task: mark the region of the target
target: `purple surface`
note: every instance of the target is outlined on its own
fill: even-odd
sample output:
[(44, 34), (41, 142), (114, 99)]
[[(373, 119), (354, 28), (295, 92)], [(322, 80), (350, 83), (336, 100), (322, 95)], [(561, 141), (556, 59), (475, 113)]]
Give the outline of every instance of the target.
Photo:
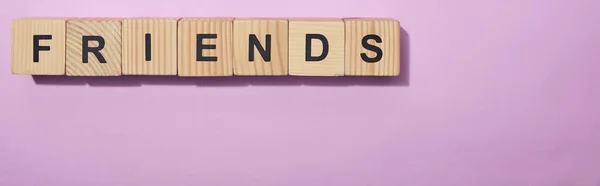
[[(338, 1), (308, 0), (301, 1), (185, 0), (153, 1), (131, 0), (81, 1), (75, 0), (21, 0), (0, 2), (0, 60), (0, 186), (323, 186), (597, 186), (600, 179), (600, 0), (394, 0)], [(104, 17), (163, 16), (359, 17), (364, 16), (397, 18), (402, 24), (402, 76), (398, 78), (239, 77), (227, 78), (130, 77), (100, 78), (36, 77), (12, 75), (10, 71), (10, 20), (22, 16), (100, 16)]]

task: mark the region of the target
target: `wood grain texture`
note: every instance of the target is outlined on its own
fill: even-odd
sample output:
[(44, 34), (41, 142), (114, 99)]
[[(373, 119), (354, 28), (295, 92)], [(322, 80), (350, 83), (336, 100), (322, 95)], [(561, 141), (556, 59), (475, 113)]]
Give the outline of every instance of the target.
[[(345, 40), (346, 44), (345, 51), (345, 58), (346, 62), (345, 67), (345, 75), (352, 76), (398, 76), (400, 72), (400, 25), (398, 21), (392, 19), (376, 18), (354, 18), (352, 19), (344, 19), (345, 25)], [(368, 63), (363, 60), (360, 55), (364, 53), (369, 57), (375, 57), (376, 53), (363, 47), (362, 42), (363, 37), (370, 34), (375, 34), (381, 37), (382, 41), (381, 43), (377, 43), (373, 40), (367, 40), (369, 44), (381, 48), (383, 55), (380, 61), (373, 63)]]
[[(69, 76), (120, 76), (121, 74), (122, 57), (121, 52), (121, 32), (122, 30), (121, 19), (105, 18), (79, 18), (77, 19), (72, 19), (67, 21), (66, 56), (66, 74)], [(106, 63), (100, 63), (97, 56), (92, 53), (88, 53), (89, 59), (88, 63), (83, 63), (82, 58), (82, 36), (101, 36), (105, 42), (105, 46), (100, 52), (106, 61)], [(93, 41), (89, 41), (89, 47), (98, 47), (100, 43)]]
[[(345, 40), (344, 35), (344, 23), (342, 19), (321, 19), (308, 18), (304, 19), (289, 19), (289, 74), (297, 76), (344, 76), (344, 52), (345, 48), (344, 44)], [(320, 34), (326, 37), (329, 46), (326, 58), (320, 61), (306, 61), (306, 34)], [(323, 43), (319, 40), (313, 39), (311, 43), (311, 54), (314, 56), (318, 56), (322, 54), (323, 50)]]
[[(233, 18), (184, 18), (179, 21), (178, 26), (178, 71), (179, 76), (233, 76), (233, 29)], [(202, 56), (209, 57), (217, 57), (217, 61), (197, 61), (197, 34), (217, 34), (217, 38), (206, 38), (202, 39), (202, 45), (215, 45), (215, 49), (206, 49), (202, 50)]]
[[(129, 18), (124, 20), (123, 19), (122, 41), (122, 75), (177, 75), (177, 23), (180, 18)], [(146, 60), (146, 34), (150, 34), (150, 60)]]
[[(21, 19), (16, 19), (12, 21), (12, 44), (11, 67), (12, 74), (45, 75), (65, 75), (65, 46), (66, 18), (23, 18)], [(50, 46), (50, 51), (39, 51), (38, 62), (34, 62), (34, 52), (33, 48), (34, 44), (34, 35), (50, 35), (53, 37), (48, 40), (39, 40), (39, 46)]]
[[(234, 27), (235, 29), (233, 33), (234, 37), (234, 74), (242, 76), (275, 76), (288, 75), (288, 23), (287, 19), (266, 18), (247, 18), (237, 19), (234, 20)], [(254, 61), (249, 61), (249, 34), (255, 34), (263, 47), (266, 49), (266, 35), (271, 34), (271, 62), (266, 62), (256, 48), (254, 51)]]

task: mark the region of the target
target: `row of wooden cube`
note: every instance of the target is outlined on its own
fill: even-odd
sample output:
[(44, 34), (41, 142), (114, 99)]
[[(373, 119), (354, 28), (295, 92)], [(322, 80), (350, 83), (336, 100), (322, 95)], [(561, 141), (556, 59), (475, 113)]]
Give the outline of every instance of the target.
[(193, 18), (25, 18), (13, 20), (12, 31), (12, 73), (17, 74), (86, 76), (153, 75), (206, 76), (270, 76), (287, 75), (310, 76), (398, 76), (400, 71), (400, 26), (397, 20), (382, 18)]

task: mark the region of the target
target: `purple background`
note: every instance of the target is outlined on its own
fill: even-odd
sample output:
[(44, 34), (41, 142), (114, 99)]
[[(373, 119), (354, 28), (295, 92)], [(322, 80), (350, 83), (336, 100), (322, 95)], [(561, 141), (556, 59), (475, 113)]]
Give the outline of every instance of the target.
[[(0, 186), (348, 186), (598, 186), (600, 178), (600, 0), (374, 0), (356, 1), (306, 0), (300, 1), (246, 0), (111, 0), (99, 1), (59, 0), (3, 0), (0, 4), (0, 86)], [(402, 24), (402, 76), (397, 78), (238, 77), (228, 78), (129, 77), (95, 78), (38, 77), (12, 75), (10, 71), (10, 20), (21, 16), (99, 16), (103, 17), (160, 16), (364, 17), (396, 17)]]

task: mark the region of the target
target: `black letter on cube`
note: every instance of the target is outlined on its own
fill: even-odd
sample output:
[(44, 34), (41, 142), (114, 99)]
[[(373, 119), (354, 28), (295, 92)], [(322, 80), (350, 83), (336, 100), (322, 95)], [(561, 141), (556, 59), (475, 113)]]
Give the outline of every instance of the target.
[(50, 40), (52, 39), (52, 35), (33, 35), (33, 62), (39, 62), (39, 51), (48, 51), (50, 50), (50, 46), (40, 46), (39, 44), (39, 40)]
[[(105, 43), (104, 39), (100, 36), (82, 36), (82, 62), (84, 63), (88, 63), (88, 53), (93, 53), (99, 61), (101, 63), (106, 63), (106, 61), (100, 52), (104, 47)], [(89, 47), (89, 41), (97, 41), (98, 43), (98, 47)]]
[(270, 62), (271, 60), (271, 35), (269, 34), (266, 35), (266, 48), (267, 49), (263, 48), (255, 34), (250, 34), (249, 39), (249, 61), (254, 61), (254, 47), (256, 46), (260, 54), (263, 58), (265, 62)]
[(216, 49), (216, 45), (206, 45), (202, 43), (202, 41), (204, 38), (211, 39), (215, 39), (217, 38), (217, 34), (197, 34), (197, 40), (196, 38), (197, 43), (196, 50), (196, 61), (217, 61), (217, 57), (215, 56), (211, 56), (207, 57), (203, 56), (202, 51), (204, 49)]
[(147, 61), (151, 61), (151, 49), (152, 51), (151, 42), (151, 34), (147, 33), (145, 35), (145, 60)]
[(368, 44), (368, 40), (372, 39), (376, 41), (377, 43), (381, 43), (382, 41), (382, 39), (377, 35), (371, 34), (363, 37), (362, 42), (362, 46), (366, 49), (372, 51), (376, 53), (376, 56), (373, 58), (369, 58), (365, 53), (361, 53), (361, 56), (362, 60), (368, 63), (375, 63), (381, 60), (383, 54), (382, 50), (378, 47), (373, 45)]
[[(305, 60), (308, 61), (320, 61), (324, 59), (328, 54), (329, 48), (328, 41), (324, 35), (320, 34), (306, 34), (306, 39), (305, 44), (306, 42)], [(321, 41), (323, 45), (322, 52), (320, 56), (313, 56), (311, 55), (312, 47), (312, 39), (317, 39)]]

